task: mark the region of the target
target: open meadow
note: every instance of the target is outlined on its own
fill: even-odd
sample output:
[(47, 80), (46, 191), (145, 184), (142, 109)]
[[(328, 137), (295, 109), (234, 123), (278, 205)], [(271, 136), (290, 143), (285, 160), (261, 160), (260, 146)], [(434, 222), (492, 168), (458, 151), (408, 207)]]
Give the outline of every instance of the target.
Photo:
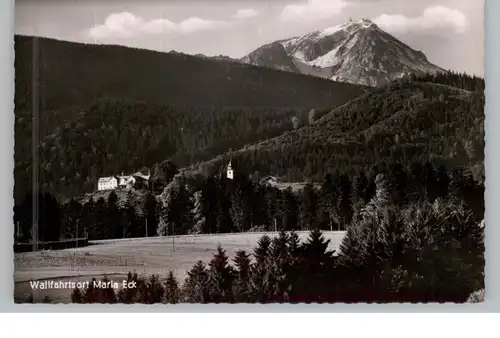
[[(258, 240), (265, 233), (244, 233), (242, 234), (206, 235), (192, 236), (160, 237), (95, 241), (90, 246), (65, 250), (32, 252), (15, 254), (15, 268), (14, 276), (15, 286), (14, 295), (17, 302), (24, 300), (33, 292), (30, 282), (47, 280), (71, 282), (86, 281), (90, 280), (94, 277), (99, 281), (105, 274), (112, 280), (121, 283), (129, 271), (135, 271), (140, 274), (158, 274), (163, 278), (172, 269), (181, 283), (184, 279), (187, 272), (199, 259), (208, 264), (218, 244), (222, 245), (231, 261), (237, 250), (244, 250), (251, 253)], [(40, 301), (45, 296), (49, 296), (54, 303), (71, 303), (71, 289), (47, 289), (45, 290), (33, 290), (34, 301)], [(345, 233), (346, 232), (323, 232), (324, 237), (330, 240), (330, 250), (337, 250)], [(298, 232), (301, 241), (306, 241), (309, 232)], [(271, 238), (277, 233), (267, 233)]]

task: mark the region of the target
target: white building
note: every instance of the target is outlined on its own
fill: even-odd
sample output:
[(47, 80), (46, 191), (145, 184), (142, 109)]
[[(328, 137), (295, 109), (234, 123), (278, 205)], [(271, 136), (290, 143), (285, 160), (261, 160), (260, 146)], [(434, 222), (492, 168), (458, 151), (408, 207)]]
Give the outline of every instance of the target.
[(111, 177), (113, 176), (109, 177), (103, 177), (99, 178), (98, 183), (98, 189), (99, 191), (108, 190), (113, 190), (117, 188), (118, 186), (118, 181), (116, 177)]
[(118, 176), (118, 186), (121, 188), (130, 188), (134, 186), (136, 180), (133, 176), (129, 175), (123, 175), (123, 174), (120, 176)]
[(231, 161), (230, 161), (227, 167), (227, 178), (232, 180), (233, 178), (234, 180), (234, 172), (231, 165)]
[(99, 178), (98, 183), (98, 191), (110, 190), (114, 190), (118, 188), (123, 189), (130, 189), (136, 185), (137, 181), (141, 182), (140, 186), (142, 187), (146, 186), (147, 187), (149, 186), (150, 174), (146, 175), (143, 174), (139, 172), (131, 175), (126, 175), (122, 174), (117, 176), (103, 177)]

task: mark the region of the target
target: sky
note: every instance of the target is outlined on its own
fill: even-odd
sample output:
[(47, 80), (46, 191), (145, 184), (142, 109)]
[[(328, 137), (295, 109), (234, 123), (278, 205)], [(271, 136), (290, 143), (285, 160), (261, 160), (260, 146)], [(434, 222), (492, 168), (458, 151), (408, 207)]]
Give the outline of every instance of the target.
[(252, 0), (144, 0), (140, 1), (124, 0), (16, 0), (15, 17), (15, 30), (17, 34), (42, 36), (71, 41), (104, 44), (114, 44), (163, 51), (174, 50), (190, 54), (223, 55), (238, 58), (244, 56), (262, 45), (276, 40), (304, 34), (344, 23), (350, 18), (355, 21), (365, 17), (373, 21), (381, 28), (417, 50), (421, 50), (431, 62), (443, 68), (484, 76), (484, 0)]

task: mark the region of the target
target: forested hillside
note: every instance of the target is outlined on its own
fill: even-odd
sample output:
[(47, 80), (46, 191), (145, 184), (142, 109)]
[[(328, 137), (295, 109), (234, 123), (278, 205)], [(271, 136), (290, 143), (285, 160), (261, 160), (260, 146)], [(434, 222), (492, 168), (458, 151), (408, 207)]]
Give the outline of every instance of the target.
[[(288, 73), (232, 62), (202, 58), (180, 53), (166, 53), (109, 45), (94, 45), (60, 41), (44, 38), (38, 38), (38, 57), (40, 106), (46, 111), (67, 107), (85, 105), (90, 101), (104, 97), (143, 101), (149, 104), (169, 104), (215, 106), (279, 106), (290, 107), (299, 106), (312, 108), (329, 107), (356, 95), (362, 87), (334, 82), (309, 76)], [(15, 55), (16, 77), (15, 84), (16, 96), (15, 100), (17, 109), (31, 109), (32, 89), (33, 37), (15, 36)]]
[(320, 180), (328, 173), (334, 171), (352, 173), (360, 170), (366, 171), (375, 164), (398, 162), (406, 166), (413, 161), (423, 163), (427, 161), (448, 167), (451, 171), (460, 164), (471, 169), (476, 179), (480, 180), (483, 176), (484, 142), (484, 81), (480, 79), (457, 74), (404, 79), (366, 94), (332, 111), (308, 125), (275, 138), (221, 156), (188, 170), (210, 172), (220, 168), (231, 157), (241, 170), (248, 168), (263, 175), (270, 174), (281, 176), (290, 181)]
[[(294, 127), (294, 122), (307, 120), (307, 112), (315, 107), (320, 113), (342, 104), (364, 92), (362, 87), (230, 62), (204, 59), (178, 53), (164, 53), (114, 46), (87, 45), (39, 38), (38, 42), (39, 94), (39, 112), (38, 117), (40, 182), (42, 190), (50, 192), (59, 198), (72, 196), (95, 189), (97, 177), (138, 170), (145, 166), (151, 168), (157, 163), (171, 158), (178, 167), (208, 160), (221, 153), (276, 136)], [(16, 36), (15, 43), (16, 55), (15, 196), (18, 203), (32, 188), (32, 80), (33, 37)]]

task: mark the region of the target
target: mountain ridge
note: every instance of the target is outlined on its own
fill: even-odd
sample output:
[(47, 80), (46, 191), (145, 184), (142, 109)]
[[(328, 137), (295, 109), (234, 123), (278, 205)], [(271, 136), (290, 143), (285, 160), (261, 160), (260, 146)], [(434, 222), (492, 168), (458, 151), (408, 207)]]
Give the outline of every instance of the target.
[[(350, 21), (343, 24), (311, 32), (300, 36), (277, 40), (256, 49), (239, 60), (242, 62), (282, 70), (292, 71), (314, 76), (326, 78), (337, 81), (373, 86), (384, 85), (397, 78), (411, 73), (418, 74), (444, 72), (445, 70), (431, 63), (422, 51), (417, 51), (378, 27), (375, 23), (367, 19), (362, 19), (356, 22)], [(270, 52), (269, 46), (273, 46), (274, 53)], [(283, 51), (277, 46), (283, 46)], [(293, 63), (293, 67), (287, 66)]]
[[(185, 173), (200, 172), (208, 174), (226, 164), (229, 158), (241, 168), (250, 168), (263, 175), (278, 175), (288, 181), (309, 181), (318, 182), (328, 173), (335, 171), (366, 171), (372, 166), (398, 159), (406, 163), (414, 158), (421, 162), (429, 161), (441, 164), (452, 170), (458, 166), (469, 168), (478, 179), (483, 175), (484, 147), (484, 79), (453, 74), (442, 74), (443, 79), (433, 80), (430, 76), (416, 80), (395, 80), (389, 86), (376, 89), (335, 108), (308, 125), (219, 156), (209, 161), (183, 169)], [(466, 86), (452, 84), (461, 82), (470, 84)]]

